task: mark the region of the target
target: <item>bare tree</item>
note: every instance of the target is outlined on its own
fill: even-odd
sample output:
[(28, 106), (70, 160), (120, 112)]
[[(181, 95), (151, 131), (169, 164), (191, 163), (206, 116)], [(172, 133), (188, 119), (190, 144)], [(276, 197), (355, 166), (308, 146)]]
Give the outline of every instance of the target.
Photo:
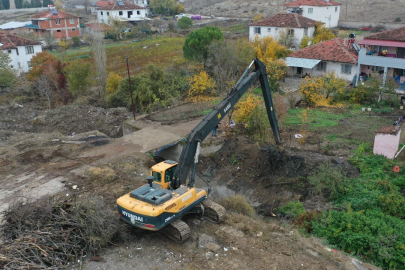
[(50, 51), (51, 50), (52, 52), (52, 46), (56, 39), (55, 38), (53, 35), (50, 31), (46, 31), (43, 35), (44, 40)]
[(99, 88), (99, 96), (101, 100), (104, 100), (106, 88), (107, 73), (106, 70), (106, 59), (107, 59), (105, 47), (103, 43), (103, 39), (95, 35), (93, 35), (91, 39), (92, 39), (92, 51), (94, 59), (96, 71), (96, 80), (98, 84)]
[(44, 96), (46, 97), (48, 104), (48, 108), (51, 109), (52, 100), (53, 88), (52, 86), (53, 82), (51, 82), (49, 76), (46, 75), (46, 74), (42, 74), (37, 80), (35, 84), (35, 90), (40, 94), (38, 95)]
[(161, 34), (162, 34), (166, 25), (165, 21), (161, 19), (154, 19), (152, 23), (155, 28), (156, 26), (156, 28), (160, 35)]

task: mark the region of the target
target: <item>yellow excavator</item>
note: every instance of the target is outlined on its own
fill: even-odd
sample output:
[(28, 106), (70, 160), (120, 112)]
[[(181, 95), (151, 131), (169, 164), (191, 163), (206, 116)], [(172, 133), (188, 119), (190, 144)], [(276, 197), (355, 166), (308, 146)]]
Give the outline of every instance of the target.
[[(214, 108), (187, 136), (178, 162), (167, 160), (153, 166), (147, 179), (148, 183), (133, 191), (117, 199), (117, 206), (119, 215), (125, 222), (143, 229), (152, 230), (160, 230), (169, 237), (181, 243), (187, 240), (190, 234), (190, 227), (180, 218), (190, 213), (201, 213), (210, 220), (217, 223), (221, 222), (225, 216), (225, 208), (208, 198), (208, 191), (194, 187), (196, 170), (201, 143), (235, 105), (255, 81), (259, 80), (263, 94), (267, 112), (276, 143), (280, 144), (281, 140), (270, 91), (265, 65), (256, 58), (251, 63), (237, 83), (219, 105)], [(189, 180), (187, 185), (188, 174), (190, 174)]]

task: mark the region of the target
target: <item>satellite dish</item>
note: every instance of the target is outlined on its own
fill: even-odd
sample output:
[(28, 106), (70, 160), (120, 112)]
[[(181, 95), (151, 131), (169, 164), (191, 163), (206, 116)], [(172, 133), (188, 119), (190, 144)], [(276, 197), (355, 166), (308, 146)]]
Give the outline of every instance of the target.
[(308, 41), (308, 45), (309, 47), (312, 43), (312, 41)]

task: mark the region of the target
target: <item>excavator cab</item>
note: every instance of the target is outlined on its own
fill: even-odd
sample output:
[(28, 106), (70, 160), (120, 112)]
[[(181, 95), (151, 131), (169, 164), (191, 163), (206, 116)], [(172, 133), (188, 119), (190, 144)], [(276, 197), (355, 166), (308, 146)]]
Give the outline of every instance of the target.
[(160, 185), (161, 188), (165, 189), (169, 189), (172, 185), (172, 181), (174, 177), (177, 167), (177, 162), (171, 160), (168, 160), (161, 162), (153, 166), (151, 169), (150, 175), (154, 178), (154, 183), (158, 185)]

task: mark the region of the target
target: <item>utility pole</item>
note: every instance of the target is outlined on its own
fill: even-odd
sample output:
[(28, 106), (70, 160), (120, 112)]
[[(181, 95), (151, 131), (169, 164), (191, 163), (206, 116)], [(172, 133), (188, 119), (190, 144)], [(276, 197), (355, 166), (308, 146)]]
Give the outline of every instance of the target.
[(126, 60), (128, 74), (129, 84), (131, 96), (131, 101), (133, 113), (134, 120), (136, 120), (135, 108), (133, 98), (132, 86), (130, 77), (129, 66), (128, 61), (128, 57), (127, 55)]
[(348, 1), (350, 0), (346, 0), (346, 8), (345, 19), (347, 22), (347, 18), (348, 6)]

